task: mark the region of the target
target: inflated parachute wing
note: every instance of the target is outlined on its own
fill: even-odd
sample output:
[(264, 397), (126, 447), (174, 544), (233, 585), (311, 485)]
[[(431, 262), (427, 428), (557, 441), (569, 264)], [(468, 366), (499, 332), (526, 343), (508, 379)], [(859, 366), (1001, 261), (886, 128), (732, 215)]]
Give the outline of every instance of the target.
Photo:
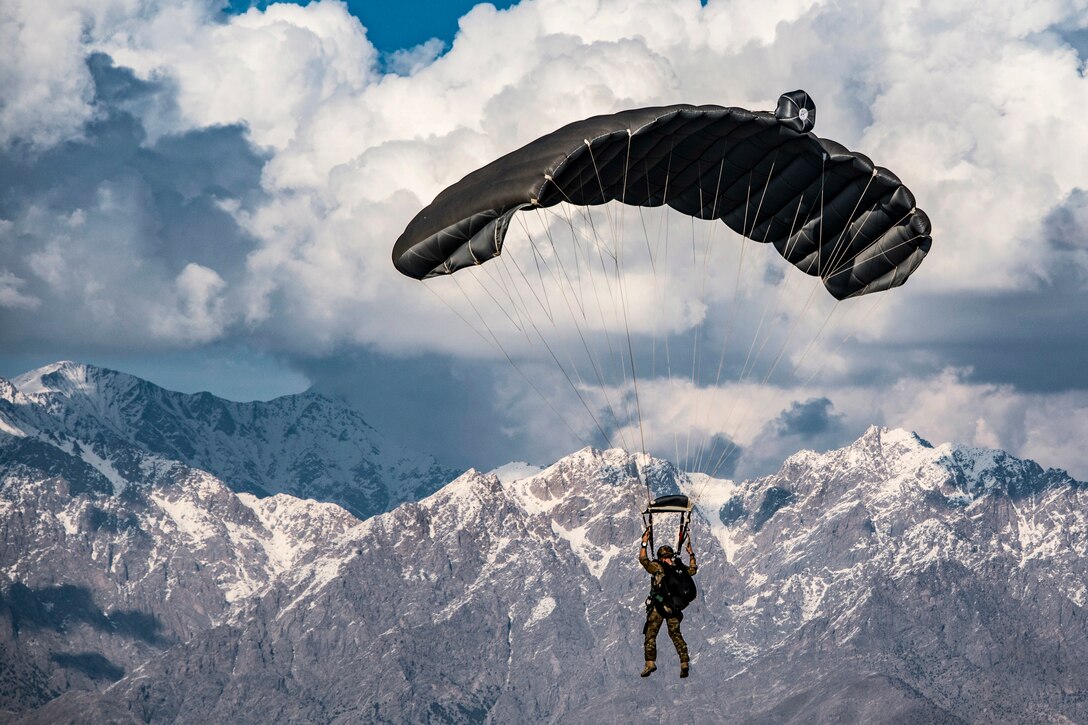
[(393, 247), (393, 265), (406, 276), (423, 279), (482, 263), (499, 254), (513, 213), (528, 207), (549, 207), (561, 202), (591, 206), (612, 201), (641, 206), (668, 205), (681, 213), (702, 219), (720, 219), (735, 231), (756, 241), (773, 244), (785, 259), (808, 274), (821, 277), (828, 290), (837, 300), (900, 286), (921, 262), (931, 246), (929, 218), (916, 205), (912, 194), (891, 171), (873, 164), (867, 157), (809, 133), (815, 121), (815, 108), (805, 92), (797, 91), (782, 96), (775, 113), (711, 106), (678, 105), (630, 110), (574, 122), (486, 165), (444, 190), (411, 221)]

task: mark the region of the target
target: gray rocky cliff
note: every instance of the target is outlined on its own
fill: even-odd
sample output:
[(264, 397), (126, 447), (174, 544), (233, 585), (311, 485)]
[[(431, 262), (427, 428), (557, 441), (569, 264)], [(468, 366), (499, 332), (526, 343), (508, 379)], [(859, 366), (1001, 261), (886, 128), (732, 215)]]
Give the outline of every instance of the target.
[[(0, 684), (0, 712), (16, 713), (47, 702), (63, 692), (102, 689), (161, 652), (232, 620), (249, 600), (340, 530), (359, 524), (358, 516), (371, 515), (434, 490), (454, 475), (427, 456), (391, 445), (352, 412), (321, 398), (297, 395), (269, 403), (240, 404), (168, 392), (129, 375), (63, 362), (10, 381), (0, 381)], [(297, 495), (274, 494), (246, 479), (233, 486), (212, 473), (263, 468), (277, 487)], [(195, 408), (210, 401), (213, 408), (259, 424), (236, 427), (218, 437), (207, 432), (213, 420)], [(295, 462), (304, 456), (326, 458), (321, 478), (292, 478)], [(171, 447), (161, 441), (187, 438), (199, 442)], [(341, 506), (297, 497), (335, 500)]]
[[(907, 432), (873, 428), (854, 444), (828, 453), (799, 452), (773, 476), (739, 483), (680, 473), (664, 462), (620, 451), (581, 450), (543, 470), (513, 465), (488, 474), (471, 470), (429, 497), (361, 521), (335, 506), (282, 495), (264, 498), (237, 492), (214, 476), (179, 464), (152, 466), (156, 482), (117, 491), (91, 474), (74, 490), (67, 476), (83, 476), (78, 465), (36, 478), (4, 478), (5, 628), (3, 674), (22, 687), (4, 706), (21, 722), (625, 722), (681, 716), (693, 722), (1088, 722), (1088, 627), (1085, 622), (1088, 488), (1064, 474), (994, 451), (930, 444)], [(678, 680), (676, 655), (662, 632), (658, 673), (639, 679), (647, 576), (635, 561), (646, 480), (657, 494), (684, 491), (699, 501), (692, 532), (699, 559), (699, 597), (686, 612), (683, 628), (693, 654), (691, 679)], [(658, 544), (672, 537), (675, 521), (660, 520)], [(57, 587), (78, 586), (83, 598), (63, 598)]]

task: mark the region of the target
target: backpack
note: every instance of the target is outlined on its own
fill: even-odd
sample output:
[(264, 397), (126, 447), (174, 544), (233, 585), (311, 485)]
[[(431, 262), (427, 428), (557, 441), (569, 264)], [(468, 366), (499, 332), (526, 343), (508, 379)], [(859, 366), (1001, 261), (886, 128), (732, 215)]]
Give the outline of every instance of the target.
[(650, 597), (655, 607), (666, 617), (682, 617), (681, 611), (697, 597), (697, 589), (693, 578), (688, 572), (686, 566), (680, 565), (669, 566), (662, 563), (664, 574), (659, 585), (651, 593)]

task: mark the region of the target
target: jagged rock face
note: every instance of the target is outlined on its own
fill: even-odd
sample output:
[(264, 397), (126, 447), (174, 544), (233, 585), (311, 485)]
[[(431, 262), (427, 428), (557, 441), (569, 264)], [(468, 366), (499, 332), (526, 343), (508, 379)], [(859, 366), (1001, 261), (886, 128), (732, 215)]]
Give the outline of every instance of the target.
[[(635, 560), (646, 493), (637, 476), (640, 468), (656, 493), (676, 492), (683, 479), (667, 464), (614, 451), (585, 450), (533, 476), (514, 479), (470, 471), (428, 499), (362, 523), (329, 542), (322, 556), (285, 571), (231, 623), (173, 648), (140, 670), (140, 677), (122, 679), (109, 691), (112, 704), (92, 705), (74, 693), (33, 714), (32, 720), (65, 721), (93, 709), (129, 702), (136, 717), (153, 720), (408, 722), (536, 719), (546, 713), (584, 709), (641, 667), (641, 630), (648, 579)], [(727, 564), (704, 519), (694, 523), (696, 541), (703, 541), (700, 582), (703, 598), (720, 598)], [(710, 650), (704, 631), (708, 621), (725, 627), (724, 613), (696, 603), (690, 615), (703, 621), (687, 635), (694, 651)], [(156, 674), (202, 671), (197, 681)], [(540, 685), (544, 681), (576, 677), (570, 686)], [(658, 535), (671, 537), (674, 521), (665, 520)], [(147, 691), (149, 678), (166, 689)]]
[[(26, 374), (0, 388), (0, 439), (6, 427), (24, 434), (21, 446), (45, 442), (89, 464), (119, 489), (146, 479), (148, 466), (155, 461), (179, 462), (215, 475), (234, 491), (266, 496), (278, 493), (338, 503), (362, 519), (430, 494), (460, 472), (438, 465), (432, 457), (407, 450), (383, 438), (355, 412), (315, 393), (286, 396), (267, 402), (235, 403), (204, 393), (190, 395), (171, 392), (129, 375), (64, 361)], [(4, 457), (22, 461), (30, 452), (14, 451)]]
[[(292, 396), (267, 403), (235, 404), (206, 395), (187, 396), (167, 391), (128, 375), (63, 362), (0, 384), (0, 622), (0, 710), (18, 711), (46, 702), (64, 691), (108, 685), (163, 650), (231, 620), (238, 608), (316, 545), (327, 545), (327, 534), (358, 524), (360, 519), (431, 492), (455, 476), (428, 457), (395, 447), (366, 425), (358, 415), (318, 396)], [(335, 502), (351, 510), (277, 494), (276, 490)], [(210, 472), (231, 477), (230, 484)]]
[(876, 673), (913, 689), (930, 704), (967, 720), (1018, 721), (1047, 720), (1061, 713), (1076, 720), (1088, 716), (1086, 705), (1070, 695), (1085, 690), (1075, 681), (1088, 673), (1088, 632), (1084, 617), (1088, 528), (1088, 493), (1083, 483), (1000, 452), (948, 446), (934, 447), (910, 434), (874, 428), (851, 446), (821, 456), (806, 451), (789, 459), (778, 474), (742, 485), (721, 511), (736, 547), (733, 561), (746, 582), (746, 600), (731, 609), (736, 629), (755, 647), (751, 665), (763, 678), (783, 666), (764, 654), (777, 649), (819, 671), (833, 661), (858, 673)]
[[(851, 446), (824, 454), (800, 452), (775, 475), (741, 484), (681, 474), (666, 463), (620, 451), (580, 451), (543, 470), (512, 466), (487, 475), (471, 470), (430, 497), (360, 522), (336, 507), (280, 496), (262, 499), (236, 493), (213, 477), (179, 465), (156, 468), (161, 480), (117, 494), (96, 478), (75, 491), (63, 476), (5, 483), (4, 533), (7, 619), (3, 676), (24, 685), (4, 706), (27, 722), (143, 721), (158, 722), (628, 722), (679, 717), (696, 722), (1015, 722), (1088, 721), (1088, 630), (1084, 615), (1088, 531), (1086, 485), (1000, 452), (931, 445), (908, 433), (873, 428)], [(700, 592), (682, 625), (693, 655), (691, 679), (678, 680), (676, 656), (663, 632), (659, 639), (659, 673), (641, 681), (643, 605), (649, 581), (635, 559), (647, 489), (655, 495), (683, 491), (699, 501), (693, 526)], [(85, 588), (91, 614), (55, 619), (61, 581)], [(675, 521), (658, 519), (657, 543), (669, 541)], [(13, 608), (20, 582), (38, 598)]]
[(300, 500), (282, 495), (263, 499), (233, 492), (209, 474), (177, 464), (160, 470), (141, 486), (131, 485), (118, 495), (97, 490), (74, 490), (63, 476), (8, 462), (0, 487), (0, 667), (0, 710), (15, 712), (44, 703), (65, 691), (97, 688), (111, 684), (161, 652), (236, 618), (249, 599), (288, 569), (306, 560), (312, 549), (360, 522), (338, 506)]

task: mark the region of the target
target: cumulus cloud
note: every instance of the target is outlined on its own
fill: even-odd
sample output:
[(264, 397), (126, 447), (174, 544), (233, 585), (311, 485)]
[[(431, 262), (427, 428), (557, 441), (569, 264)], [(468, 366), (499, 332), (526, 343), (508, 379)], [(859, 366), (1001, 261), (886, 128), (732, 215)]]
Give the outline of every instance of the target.
[(1051, 247), (1051, 252), (1059, 262), (1047, 274), (1047, 281), (1060, 285), (1067, 285), (1082, 290), (1088, 282), (1088, 191), (1082, 188), (1075, 188), (1069, 193), (1068, 197), (1050, 211), (1044, 220), (1046, 239)]
[[(972, 446), (1001, 448), (1051, 467), (1064, 468), (1081, 480), (1088, 480), (1088, 456), (1082, 446), (1088, 402), (1088, 392), (1034, 393), (1021, 391), (1012, 386), (973, 381), (970, 370), (948, 368), (932, 374), (904, 377), (889, 385), (847, 385), (774, 386), (753, 384), (730, 384), (703, 390), (678, 381), (640, 387), (644, 427), (632, 422), (622, 432), (628, 446), (638, 448), (640, 434), (645, 435), (647, 449), (678, 462), (688, 470), (701, 470), (743, 479), (774, 472), (785, 457), (802, 448), (824, 451), (851, 442), (872, 424), (909, 429), (934, 442), (949, 441)], [(536, 392), (511, 380), (504, 406), (518, 413), (511, 417), (519, 434), (553, 439), (557, 434), (556, 415), (547, 409)], [(540, 383), (553, 378), (544, 367), (533, 379), (567, 419), (579, 421), (579, 405), (558, 382)], [(563, 443), (596, 443), (591, 426), (584, 424)], [(610, 431), (615, 444), (625, 444), (620, 431)]]
[[(382, 59), (344, 3), (276, 4), (227, 18), (213, 1), (67, 0), (59, 5), (12, 1), (0, 9), (0, 173), (21, 183), (0, 191), (0, 336), (5, 343), (57, 344), (94, 334), (102, 345), (186, 347), (234, 339), (259, 341), (334, 379), (321, 357), (359, 349), (398, 365), (404, 356), (432, 355), (431, 370), (486, 366), (488, 383), (465, 418), (491, 407), (497, 433), (511, 445), (550, 451), (600, 434), (635, 440), (633, 420), (606, 410), (634, 401), (622, 356), (606, 371), (584, 370), (572, 386), (553, 367), (533, 378), (575, 423), (562, 427), (504, 358), (508, 353), (532, 371), (545, 368), (550, 353), (506, 315), (529, 314), (528, 299), (479, 321), (455, 300), (486, 302), (486, 290), (434, 285), (428, 290), (392, 270), (388, 251), (408, 220), (441, 189), (480, 165), (574, 119), (636, 106), (686, 101), (772, 109), (779, 92), (805, 87), (820, 106), (818, 132), (865, 152), (906, 181), (934, 222), (934, 251), (908, 285), (878, 307), (809, 302), (809, 279), (783, 285), (775, 258), (749, 249), (739, 276), (739, 247), (726, 231), (665, 220), (672, 241), (721, 254), (713, 264), (674, 267), (666, 279), (632, 255), (625, 296), (606, 298), (601, 319), (626, 306), (628, 327), (645, 345), (635, 356), (647, 446), (676, 452), (690, 428), (722, 448), (744, 448), (750, 464), (808, 437), (821, 446), (876, 421), (917, 427), (926, 437), (1002, 445), (1019, 452), (1078, 454), (1044, 419), (1057, 411), (1083, 412), (1085, 258), (1085, 169), (1078, 147), (1087, 135), (1083, 38), (1088, 12), (1083, 3), (1018, 0), (998, 6), (966, 0), (897, 6), (862, 0), (817, 4), (798, 0), (642, 0), (528, 0), (503, 12), (483, 3), (461, 19), (459, 33), (447, 50), (435, 41)], [(548, 318), (564, 355), (577, 351), (582, 333), (568, 309)], [(516, 328), (506, 350), (489, 340), (490, 325)], [(950, 397), (907, 394), (908, 381), (927, 381)], [(614, 227), (636, 240), (643, 220), (629, 214)], [(527, 230), (513, 229), (509, 246), (529, 251)], [(486, 274), (514, 277), (514, 254)], [(561, 286), (542, 277), (539, 291), (555, 301)], [(596, 350), (611, 343), (587, 323)], [(660, 375), (666, 365), (700, 374)]]
[(27, 143), (44, 146), (78, 135), (83, 122), (91, 115), (93, 90), (86, 64), (87, 49), (79, 40), (89, 14), (76, 5), (52, 4), (48, 6), (28, 0), (15, 0), (0, 7), (0, 83), (5, 101), (0, 108), (0, 144), (6, 145), (17, 139)]
[(164, 305), (152, 316), (152, 330), (163, 338), (197, 343), (214, 341), (220, 337), (226, 324), (224, 292), (227, 286), (224, 280), (213, 270), (194, 263), (189, 263), (176, 278)]
[[(171, 106), (173, 95), (169, 83), (142, 81), (101, 54), (91, 54), (86, 66), (95, 82), (94, 119), (82, 125), (82, 136), (45, 150), (30, 151), (18, 147), (0, 151), (0, 165), (5, 177), (20, 180), (0, 196), (0, 211), (7, 219), (0, 227), (0, 248), (6, 269), (5, 298), (9, 303), (0, 310), (6, 342), (13, 345), (95, 345), (110, 349), (178, 348), (219, 338), (231, 323), (243, 320), (245, 267), (255, 242), (234, 218), (264, 195), (258, 186), (263, 161), (245, 138), (242, 126), (205, 127), (150, 139), (138, 113)], [(201, 294), (211, 289), (194, 270), (205, 270), (223, 284), (212, 315)]]
[(147, 22), (124, 34), (103, 39), (96, 47), (111, 56), (117, 64), (131, 68), (144, 78), (163, 74), (177, 84), (181, 123), (191, 127), (246, 123), (253, 141), (260, 146), (281, 149), (294, 143), (301, 127), (307, 126), (326, 104), (337, 105), (337, 100), (356, 97), (375, 81), (377, 56), (361, 25), (347, 11), (346, 6), (338, 2), (316, 2), (304, 7), (288, 4), (272, 4), (264, 11), (254, 8), (225, 22), (212, 21), (206, 9), (195, 3), (157, 5)]
[(446, 44), (438, 38), (431, 39), (415, 47), (392, 52), (385, 61), (385, 68), (394, 74), (407, 76), (411, 75), (434, 62), (447, 48)]

